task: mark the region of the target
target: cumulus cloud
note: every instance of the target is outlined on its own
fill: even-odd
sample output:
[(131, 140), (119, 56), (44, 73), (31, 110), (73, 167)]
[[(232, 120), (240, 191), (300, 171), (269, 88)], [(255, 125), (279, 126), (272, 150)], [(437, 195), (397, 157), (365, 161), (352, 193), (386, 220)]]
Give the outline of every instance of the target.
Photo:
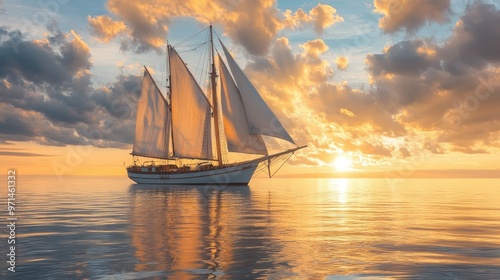
[(493, 5), (478, 1), (470, 5), (455, 27), (451, 36), (444, 44), (438, 45), (431, 41), (418, 39), (401, 42), (388, 48), (382, 54), (368, 55), (367, 60), (367, 68), (372, 77), (372, 81), (376, 87), (374, 94), (376, 102), (384, 103), (393, 116), (408, 129), (428, 136), (423, 142), (434, 142), (440, 149), (470, 153), (488, 152), (495, 149), (500, 133), (500, 116), (494, 112), (500, 105), (499, 73), (500, 51), (499, 31), (500, 21), (500, 11)]
[(104, 42), (108, 42), (112, 39), (125, 32), (126, 28), (125, 23), (121, 21), (114, 21), (111, 17), (107, 16), (98, 16), (93, 18), (89, 15), (87, 19), (90, 25), (92, 33), (97, 39)]
[(449, 50), (441, 54), (445, 60), (444, 68), (448, 71), (454, 73), (464, 72), (469, 66), (479, 70), (489, 63), (496, 63), (500, 62), (500, 30), (499, 26), (500, 20), (500, 14), (493, 4), (487, 4), (480, 2), (476, 2), (468, 8), (466, 14), (461, 17), (459, 21), (455, 26), (452, 37), (447, 42), (444, 50)]
[(2, 27), (4, 40), (0, 43), (0, 112), (0, 133), (2, 141), (31, 141), (48, 145), (91, 145), (107, 147), (127, 147), (132, 143), (134, 126), (133, 113), (134, 104), (140, 91), (140, 76), (118, 76), (116, 83), (95, 90), (91, 83), (91, 56), (89, 47), (75, 31), (64, 34), (54, 27), (44, 38), (36, 40), (27, 40), (16, 30), (12, 31)]
[(281, 12), (277, 9), (275, 0), (238, 0), (234, 1), (220, 0), (204, 0), (200, 1), (188, 0), (163, 1), (159, 0), (151, 1), (141, 1), (109, 0), (107, 5), (109, 10), (118, 20), (114, 20), (108, 16), (89, 17), (88, 20), (93, 33), (97, 38), (103, 41), (108, 41), (120, 35), (125, 34), (121, 41), (123, 49), (139, 52), (150, 50), (163, 51), (169, 23), (176, 17), (189, 16), (204, 24), (214, 23), (222, 25), (226, 34), (236, 43), (244, 46), (249, 53), (255, 55), (262, 55), (266, 53), (279, 31), (285, 28), (297, 28), (303, 25), (312, 25), (317, 33), (321, 33), (326, 28), (343, 20), (332, 6), (320, 4), (315, 7), (308, 13), (300, 9), (294, 13), (290, 11)]
[[(366, 162), (373, 158), (390, 156), (393, 147), (385, 146), (377, 135), (395, 136), (404, 134), (404, 127), (393, 119), (390, 113), (383, 109), (383, 104), (377, 104), (374, 96), (362, 91), (354, 89), (345, 84), (337, 84), (332, 81), (334, 65), (330, 64), (327, 59), (323, 59), (320, 54), (328, 49), (322, 40), (311, 40), (302, 45), (303, 53), (294, 53), (286, 38), (279, 38), (272, 47), (269, 56), (257, 58), (246, 67), (246, 71), (254, 81), (260, 81), (256, 84), (268, 103), (275, 108), (281, 108), (277, 112), (280, 119), (293, 135), (297, 143), (307, 143), (311, 147), (292, 160), (296, 163), (309, 164), (323, 164), (331, 162), (337, 154), (344, 152), (352, 153), (352, 157), (358, 162)], [(289, 101), (284, 104), (283, 100)]]
[[(308, 143), (310, 148), (294, 159), (295, 163), (320, 164), (331, 162), (338, 153), (348, 153), (357, 164), (381, 163), (390, 158), (402, 159), (421, 154), (423, 150), (433, 153), (457, 152), (466, 153), (496, 152), (500, 143), (500, 115), (494, 112), (500, 107), (500, 70), (497, 58), (500, 48), (488, 47), (487, 34), (492, 36), (500, 25), (499, 12), (493, 5), (477, 2), (469, 6), (450, 36), (444, 43), (439, 44), (430, 39), (416, 39), (397, 43), (384, 49), (382, 53), (366, 56), (367, 70), (371, 76), (372, 88), (365, 90), (353, 89), (346, 83), (332, 83), (333, 72), (332, 65), (321, 56), (329, 48), (320, 40), (313, 40), (302, 44), (302, 53), (294, 53), (287, 38), (279, 38), (272, 46), (267, 57), (256, 57), (245, 69), (252, 79), (258, 82), (259, 89), (268, 103), (283, 110), (279, 116), (299, 143)], [(470, 56), (479, 59), (482, 63), (471, 63)], [(491, 45), (496, 46), (496, 39), (490, 38)], [(467, 49), (468, 55), (456, 55)], [(458, 64), (463, 71), (455, 71)], [(289, 100), (286, 104), (281, 100)], [(488, 26), (489, 30), (482, 32)]]
[(319, 4), (309, 12), (313, 19), (314, 25), (315, 30), (319, 33), (323, 32), (325, 28), (336, 23), (343, 21), (343, 18), (338, 15), (336, 9), (328, 5)]
[(342, 56), (338, 57), (336, 61), (337, 69), (340, 70), (346, 70), (349, 64), (348, 63), (348, 59), (345, 57)]
[(374, 0), (375, 12), (382, 14), (383, 16), (379, 21), (379, 27), (388, 33), (393, 33), (401, 30), (405, 30), (412, 33), (428, 22), (443, 22), (447, 20), (451, 11), (450, 6), (450, 0)]
[(298, 28), (306, 24), (311, 24), (314, 26), (314, 30), (318, 33), (323, 33), (324, 29), (336, 23), (341, 22), (345, 19), (338, 14), (336, 9), (328, 5), (318, 4), (307, 14), (303, 9), (299, 9), (294, 13), (290, 10), (286, 10), (284, 13), (285, 18), (284, 25), (290, 28)]
[(385, 49), (383, 54), (367, 55), (368, 67), (369, 72), (376, 76), (389, 74), (408, 75), (418, 74), (431, 67), (440, 68), (438, 57), (436, 55), (437, 46), (430, 42), (422, 40), (416, 40), (412, 41), (403, 41)]
[(320, 39), (317, 39), (306, 42), (305, 44), (302, 45), (305, 55), (314, 58), (318, 58), (320, 54), (321, 54), (325, 52), (330, 48), (324, 43), (324, 41)]

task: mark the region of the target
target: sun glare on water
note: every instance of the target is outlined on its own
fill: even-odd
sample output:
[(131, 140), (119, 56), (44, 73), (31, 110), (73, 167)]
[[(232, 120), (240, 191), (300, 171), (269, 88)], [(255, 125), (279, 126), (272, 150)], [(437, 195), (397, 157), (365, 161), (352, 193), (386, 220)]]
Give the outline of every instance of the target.
[(353, 165), (351, 159), (345, 156), (341, 156), (343, 155), (339, 156), (338, 156), (333, 163), (333, 165), (337, 171), (347, 171), (352, 169)]

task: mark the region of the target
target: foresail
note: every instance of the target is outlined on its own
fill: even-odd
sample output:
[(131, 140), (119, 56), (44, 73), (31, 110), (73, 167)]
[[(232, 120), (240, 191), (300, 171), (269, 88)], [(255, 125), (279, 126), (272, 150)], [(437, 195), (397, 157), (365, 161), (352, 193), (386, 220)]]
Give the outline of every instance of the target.
[(132, 153), (134, 155), (159, 158), (168, 158), (168, 153), (171, 117), (166, 100), (157, 87), (148, 71), (145, 70), (143, 78), (141, 94), (138, 103), (137, 110), (135, 134), (135, 140)]
[(206, 97), (201, 89), (178, 54), (173, 48), (169, 48), (169, 58), (171, 86), (170, 90), (172, 110), (173, 142), (174, 156), (182, 158), (205, 159), (213, 159), (211, 136), (211, 107)]
[(246, 111), (250, 132), (251, 133), (271, 136), (283, 139), (295, 144), (293, 140), (275, 115), (264, 101), (250, 81), (236, 63), (222, 42), (220, 42), (222, 46), (232, 74), (240, 93)]
[(257, 134), (250, 134), (250, 130), (248, 124), (246, 111), (239, 92), (225, 64), (219, 56), (219, 64), (221, 84), (221, 103), (223, 115), (223, 124), (229, 152), (233, 152), (255, 154), (260, 154), (267, 155), (267, 150), (261, 135)]

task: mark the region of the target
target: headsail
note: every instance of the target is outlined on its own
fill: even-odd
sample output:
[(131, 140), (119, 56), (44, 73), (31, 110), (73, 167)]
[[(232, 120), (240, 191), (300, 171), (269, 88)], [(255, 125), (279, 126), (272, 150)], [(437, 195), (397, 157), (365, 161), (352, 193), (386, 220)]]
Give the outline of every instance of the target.
[(170, 91), (172, 102), (173, 144), (175, 157), (199, 159), (213, 159), (211, 136), (211, 107), (206, 97), (183, 61), (175, 50), (169, 47), (169, 61), (171, 77), (171, 87)]
[(136, 121), (135, 138), (132, 154), (134, 155), (159, 158), (167, 158), (168, 156), (170, 121), (171, 116), (166, 101), (147, 70), (145, 70), (143, 78), (141, 94), (138, 101)]
[(295, 144), (293, 140), (275, 115), (264, 101), (250, 81), (236, 63), (222, 42), (219, 40), (220, 44), (221, 44), (233, 76), (240, 93), (246, 112), (250, 133), (271, 136), (283, 139)]
[(257, 134), (250, 134), (250, 131), (244, 105), (238, 89), (229, 72), (219, 55), (219, 63), (221, 86), (222, 111), (224, 116), (223, 121), (225, 134), (229, 152), (234, 152), (256, 154), (262, 154), (267, 155), (267, 150), (261, 135)]

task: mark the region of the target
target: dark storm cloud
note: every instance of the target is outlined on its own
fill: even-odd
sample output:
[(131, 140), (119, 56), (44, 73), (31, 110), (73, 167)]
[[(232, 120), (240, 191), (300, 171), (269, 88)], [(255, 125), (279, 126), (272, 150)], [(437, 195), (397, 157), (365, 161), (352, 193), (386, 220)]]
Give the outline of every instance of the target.
[(489, 63), (496, 63), (500, 62), (500, 13), (493, 4), (489, 4), (478, 1), (470, 6), (455, 27), (453, 35), (444, 47), (441, 55), (445, 61), (444, 66), (445, 70), (455, 74), (466, 72), (471, 67), (478, 69), (482, 68)]
[(4, 36), (8, 34), (8, 31), (5, 27), (1, 26), (0, 27), (0, 39)]
[(48, 27), (49, 34), (42, 40), (28, 41), (16, 30), (12, 31), (4, 27), (0, 29), (2, 40), (0, 46), (0, 141), (34, 141), (42, 144), (59, 146), (68, 145), (94, 145), (102, 147), (125, 147), (131, 144), (133, 140), (135, 119), (135, 103), (140, 93), (140, 76), (119, 76), (115, 82), (106, 87), (94, 89), (91, 83), (91, 59), (90, 50), (84, 41), (73, 31), (64, 35), (55, 25)]
[(61, 64), (61, 56), (56, 53), (47, 43), (43, 42), (20, 41), (19, 33), (13, 32), (9, 32), (9, 39), (3, 42), (0, 46), (0, 78), (4, 78), (8, 75), (15, 79), (19, 75), (28, 80), (36, 83), (45, 82), (53, 84), (60, 84), (71, 80), (71, 75)]
[(435, 55), (435, 51), (436, 47), (432, 43), (421, 40), (417, 40), (413, 41), (404, 41), (396, 44), (388, 48), (384, 54), (378, 54), (370, 55), (366, 58), (369, 62), (368, 69), (370, 73), (376, 76), (384, 74), (413, 75), (418, 75), (425, 71), (431, 67), (440, 68), (440, 64)]
[(495, 64), (500, 62), (500, 13), (493, 4), (488, 4), (480, 1), (476, 1), (467, 7), (466, 11), (454, 28), (452, 36), (447, 40), (443, 46), (438, 46), (431, 41), (418, 40), (404, 41), (390, 47), (382, 54), (369, 55), (367, 59), (369, 72), (375, 76), (390, 73), (398, 75), (408, 75), (412, 76), (419, 75), (431, 68), (441, 69), (455, 75), (471, 73), (467, 72), (472, 68), (479, 70), (489, 64)]
[(33, 111), (29, 111), (14, 107), (13, 106), (1, 103), (0, 106), (0, 137), (5, 141), (32, 141), (46, 145), (63, 146), (67, 144), (73, 145), (80, 144), (86, 144), (85, 140), (78, 137), (74, 128), (69, 126), (57, 126), (52, 123), (40, 113)]
[(2, 138), (7, 138), (7, 136), (19, 136), (23, 139), (26, 139), (26, 137), (34, 137), (36, 134), (35, 130), (30, 123), (26, 121), (26, 120), (20, 111), (14, 107), (2, 104), (0, 114), (0, 133), (2, 136)]
[(435, 140), (451, 145), (451, 150), (469, 153), (483, 152), (497, 145), (500, 132), (498, 108), (500, 108), (500, 79), (498, 75), (500, 62), (500, 11), (493, 5), (477, 1), (467, 7), (465, 13), (456, 25), (451, 36), (444, 44), (438, 45), (429, 41), (417, 40), (401, 42), (388, 48), (382, 54), (368, 55), (367, 60), (367, 69), (372, 76), (376, 88), (373, 93), (377, 103), (382, 103), (408, 127), (428, 131), (440, 131), (445, 132)]

